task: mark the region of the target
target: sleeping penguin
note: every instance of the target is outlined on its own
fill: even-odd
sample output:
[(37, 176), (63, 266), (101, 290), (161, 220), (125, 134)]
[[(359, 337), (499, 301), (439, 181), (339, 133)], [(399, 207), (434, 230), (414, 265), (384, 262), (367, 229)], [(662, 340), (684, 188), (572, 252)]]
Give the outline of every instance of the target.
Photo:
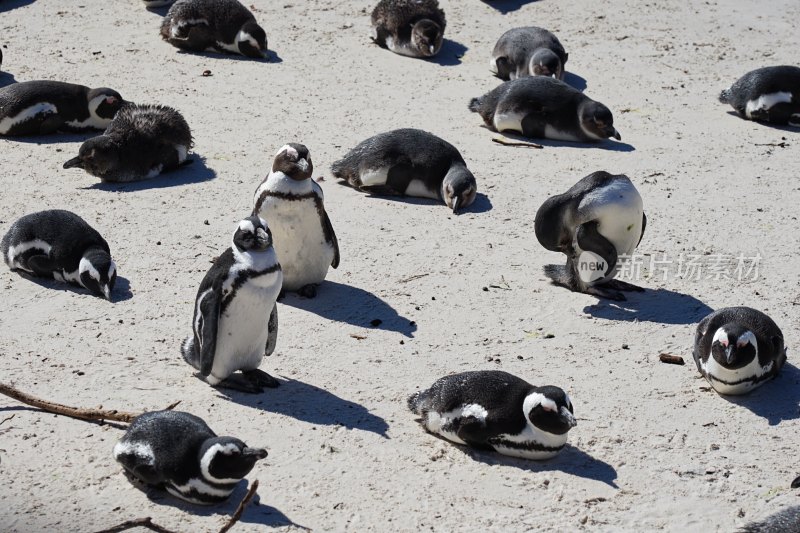
[(434, 56), (440, 51), (443, 41), (443, 35), (446, 25), (445, 14), (439, 7), (438, 0), (380, 0), (372, 13), (373, 39), (375, 43), (396, 53), (404, 56), (425, 58)]
[(698, 370), (719, 394), (736, 395), (747, 393), (778, 375), (786, 360), (786, 351), (783, 334), (775, 322), (762, 312), (748, 307), (729, 307), (712, 312), (699, 323), (696, 332), (693, 354)]
[(568, 55), (563, 46), (555, 35), (546, 29), (532, 26), (528, 27), (513, 28), (504, 33), (494, 47), (490, 68), (500, 79), (507, 80), (527, 76), (551, 76), (562, 81), (564, 74), (564, 68)]
[(599, 170), (583, 178), (566, 192), (547, 199), (537, 212), (535, 219), (535, 231), (537, 239), (546, 249), (563, 253), (567, 256), (566, 266), (545, 265), (545, 273), (554, 283), (576, 291), (623, 302), (626, 298), (620, 291), (644, 291), (640, 287), (614, 279), (618, 271), (620, 256), (632, 256), (644, 233), (646, 222), (641, 195), (626, 175), (613, 175)]
[(440, 435), (451, 441), (484, 450), (493, 450), (505, 455), (540, 460), (554, 457), (566, 444), (568, 431), (576, 425), (572, 404), (567, 394), (560, 388), (553, 386), (536, 387), (517, 377), (502, 371), (472, 371), (447, 376), (438, 380), (428, 389), (411, 395), (408, 400), (409, 409), (421, 417), (421, 423), (429, 432)]
[(266, 222), (258, 216), (252, 216), (240, 222), (233, 236), (232, 246), (219, 256), (200, 284), (194, 308), (193, 333), (181, 345), (182, 357), (212, 386), (252, 393), (263, 393), (263, 387), (277, 387), (279, 382), (258, 368), (264, 356), (272, 354), (277, 341), (278, 321), (276, 301), (281, 290), (283, 276)]
[(730, 104), (742, 118), (762, 122), (800, 127), (800, 67), (792, 66), (771, 66), (757, 69), (747, 73), (738, 80), (729, 88), (721, 92), (719, 98), (720, 102)]

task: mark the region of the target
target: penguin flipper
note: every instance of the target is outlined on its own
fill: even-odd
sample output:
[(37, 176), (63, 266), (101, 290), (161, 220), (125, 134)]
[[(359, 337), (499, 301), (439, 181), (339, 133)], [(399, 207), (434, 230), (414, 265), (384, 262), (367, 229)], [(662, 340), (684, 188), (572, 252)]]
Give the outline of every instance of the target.
[(598, 232), (598, 221), (590, 221), (579, 226), (576, 233), (576, 237), (578, 244), (582, 250), (592, 252), (600, 256), (606, 262), (607, 266), (605, 273), (606, 276), (613, 272), (618, 260), (618, 254), (615, 246)]
[(359, 187), (360, 190), (372, 195), (379, 196), (400, 196), (403, 194), (399, 192), (386, 185), (377, 185), (363, 186), (363, 185)]
[(278, 321), (277, 302), (271, 311), (268, 322), (268, 336), (265, 348), (265, 356), (270, 356), (274, 351), (277, 343)]
[(195, 319), (195, 345), (199, 348), (200, 362), (200, 373), (204, 376), (208, 376), (212, 370), (216, 348), (216, 340), (218, 328), (220, 309), (220, 290), (211, 289), (198, 298), (200, 299), (197, 305), (197, 312), (200, 316)]
[(643, 237), (646, 228), (647, 222), (647, 218), (645, 213), (643, 211), (642, 218), (642, 227), (640, 237), (638, 242), (637, 243), (637, 248), (640, 243)]
[(331, 265), (334, 269), (338, 268), (340, 261), (340, 254), (338, 240), (326, 211), (323, 208), (322, 215), (323, 230), (325, 235), (330, 237), (330, 240), (334, 249), (334, 256), (332, 260)]
[(458, 437), (470, 446), (477, 449), (489, 451), (495, 450), (488, 442), (486, 436), (486, 427), (484, 422), (473, 416), (460, 418), (458, 421), (458, 428), (456, 433)]
[(38, 254), (27, 257), (27, 266), (37, 277), (52, 277), (56, 268), (51, 258), (45, 254)]

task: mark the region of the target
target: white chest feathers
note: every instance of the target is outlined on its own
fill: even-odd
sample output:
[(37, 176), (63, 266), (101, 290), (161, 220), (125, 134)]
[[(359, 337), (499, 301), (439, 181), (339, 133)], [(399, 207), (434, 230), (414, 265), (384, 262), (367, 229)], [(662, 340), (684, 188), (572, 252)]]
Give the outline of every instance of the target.
[(788, 92), (777, 92), (775, 93), (764, 94), (755, 99), (747, 102), (745, 111), (747, 118), (753, 119), (752, 114), (756, 112), (766, 112), (774, 106), (781, 103), (792, 103), (792, 93)]
[(638, 191), (628, 178), (618, 178), (605, 186), (594, 190), (585, 195), (578, 206), (579, 222), (584, 223), (594, 220), (598, 221), (598, 232), (615, 246), (618, 255), (632, 255), (641, 237), (643, 218), (643, 201)]
[(15, 125), (24, 123), (30, 120), (43, 117), (46, 115), (52, 115), (58, 113), (56, 106), (50, 103), (42, 102), (33, 105), (22, 110), (17, 114), (13, 116), (6, 116), (0, 119), (0, 135), (6, 135)]

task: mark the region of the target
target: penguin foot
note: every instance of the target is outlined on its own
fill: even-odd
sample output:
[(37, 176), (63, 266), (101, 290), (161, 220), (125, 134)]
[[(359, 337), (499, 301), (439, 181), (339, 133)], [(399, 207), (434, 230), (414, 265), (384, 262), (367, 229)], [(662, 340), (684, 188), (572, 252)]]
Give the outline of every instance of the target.
[(619, 291), (632, 292), (645, 292), (644, 288), (628, 283), (620, 280), (612, 279), (602, 285), (607, 288), (612, 289)]
[(279, 381), (265, 372), (259, 369), (256, 369), (248, 371), (243, 371), (242, 373), (245, 379), (255, 385), (260, 387), (275, 388), (279, 387), (280, 383)]
[(312, 284), (309, 284), (304, 286), (298, 290), (298, 294), (302, 296), (310, 299), (315, 297), (317, 293), (316, 285)]
[(592, 295), (602, 298), (617, 301), (627, 301), (626, 297), (621, 292), (604, 288), (604, 286), (591, 286), (586, 289), (585, 293)]
[(245, 393), (256, 394), (263, 393), (264, 391), (262, 387), (252, 380), (247, 378), (244, 374), (233, 374), (227, 378), (214, 386), (217, 388), (223, 388)]

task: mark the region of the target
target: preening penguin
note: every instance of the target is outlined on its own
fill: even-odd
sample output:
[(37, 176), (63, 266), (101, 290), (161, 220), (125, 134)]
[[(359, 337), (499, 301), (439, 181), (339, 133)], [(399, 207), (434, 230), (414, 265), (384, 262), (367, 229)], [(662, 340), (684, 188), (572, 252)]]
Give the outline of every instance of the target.
[(467, 168), (464, 159), (454, 146), (433, 134), (417, 129), (399, 129), (376, 135), (363, 141), (330, 167), (336, 179), (343, 180), (356, 189), (379, 195), (403, 195), (442, 200), (454, 213), (473, 204), (477, 193), (476, 179)]
[(380, 0), (372, 13), (373, 39), (378, 45), (401, 55), (424, 58), (435, 56), (441, 49), (446, 22), (444, 11), (439, 8), (438, 0)]
[(106, 182), (129, 182), (153, 178), (164, 172), (174, 170), (186, 161), (188, 153), (192, 146), (192, 138), (190, 128), (180, 113), (172, 108), (165, 106), (129, 104), (123, 107), (117, 114), (102, 135), (89, 139), (82, 144), (77, 156), (64, 163), (63, 168), (80, 168)]
[(421, 423), (429, 432), (440, 435), (451, 441), (480, 449), (497, 451), (502, 454), (531, 459), (547, 459), (556, 455), (567, 443), (567, 432), (576, 425), (572, 404), (567, 394), (560, 388), (553, 386), (536, 387), (517, 377), (503, 371), (472, 371), (447, 376), (437, 380), (429, 389), (412, 394), (408, 400), (408, 408), (422, 418)]
[(559, 80), (544, 76), (531, 76), (508, 81), (482, 96), (471, 100), (468, 107), (471, 111), (479, 113), (490, 130), (499, 132), (508, 131), (517, 132), (528, 137), (577, 142), (594, 142), (612, 137), (621, 141), (621, 136), (615, 128), (611, 111), (604, 105), (591, 99), (576, 89)]
[(555, 35), (546, 29), (533, 26), (516, 28), (507, 31), (499, 39), (494, 48), (490, 65), (490, 70), (503, 80), (515, 79), (520, 77), (537, 75), (548, 76), (563, 80), (565, 70), (564, 66), (568, 59), (568, 55), (563, 46)]
[(252, 12), (237, 0), (179, 0), (172, 5), (164, 19), (160, 31), (163, 39), (176, 47), (186, 50), (202, 52), (207, 51), (238, 54), (249, 57), (258, 58), (267, 58), (267, 37), (263, 28), (259, 26)]
[(545, 274), (555, 283), (576, 291), (616, 300), (626, 300), (621, 291), (644, 291), (637, 286), (614, 279), (618, 271), (620, 257), (632, 255), (643, 236), (646, 225), (642, 197), (626, 175), (613, 175), (600, 170), (583, 178), (566, 192), (549, 198), (538, 210), (535, 219), (535, 231), (538, 241), (548, 250), (561, 252), (567, 255), (567, 266), (545, 265)]
[(117, 91), (107, 88), (92, 89), (81, 85), (52, 81), (29, 81), (17, 83), (0, 88), (0, 135), (11, 136), (43, 135), (63, 131), (83, 131), (93, 129), (105, 129), (125, 102)]
[(800, 67), (792, 66), (773, 66), (757, 69), (749, 72), (736, 81), (731, 87), (721, 92), (719, 98), (720, 102), (730, 104), (742, 118), (755, 121), (800, 127)]
[(693, 354), (698, 370), (719, 394), (736, 395), (747, 393), (778, 375), (786, 360), (786, 349), (782, 332), (772, 319), (760, 311), (747, 307), (729, 307), (712, 312), (699, 323), (696, 331)]
[(84, 220), (74, 213), (63, 210), (47, 210), (26, 215), (14, 222), (0, 243), (4, 261), (11, 270), (19, 270), (34, 276), (49, 278), (82, 286), (94, 294), (110, 300), (117, 276), (116, 265), (110, 254), (110, 248), (101, 235)]
[(338, 242), (324, 205), (322, 188), (312, 179), (313, 164), (307, 147), (301, 144), (291, 143), (282, 147), (275, 156), (271, 171), (255, 192), (253, 215), (259, 215), (268, 222), (272, 234), (274, 247), (283, 272), (283, 290), (297, 291), (307, 297), (313, 297), (316, 293), (316, 285), (324, 281), (329, 267), (338, 268), (340, 258)]
[[(278, 321), (276, 301), (281, 289), (283, 277), (276, 253), (272, 246), (272, 237), (265, 221), (257, 216), (252, 216), (240, 222), (233, 236), (232, 246), (219, 256), (200, 284), (194, 308), (193, 333), (181, 344), (181, 352), (185, 361), (198, 370), (210, 385), (252, 393), (263, 392), (263, 387), (277, 387), (279, 382), (258, 368), (264, 356), (273, 353), (277, 341)], [(241, 375), (233, 373), (241, 369)]]
[(221, 503), (228, 499), (235, 487), (253, 468), (256, 462), (267, 457), (267, 451), (259, 448), (251, 448), (239, 439), (232, 437), (218, 437), (201, 418), (185, 412), (167, 410), (145, 413), (135, 418), (120, 441), (114, 446), (113, 453), (115, 460), (123, 466), (128, 476), (145, 485), (162, 488), (174, 496), (191, 503), (205, 505)]

